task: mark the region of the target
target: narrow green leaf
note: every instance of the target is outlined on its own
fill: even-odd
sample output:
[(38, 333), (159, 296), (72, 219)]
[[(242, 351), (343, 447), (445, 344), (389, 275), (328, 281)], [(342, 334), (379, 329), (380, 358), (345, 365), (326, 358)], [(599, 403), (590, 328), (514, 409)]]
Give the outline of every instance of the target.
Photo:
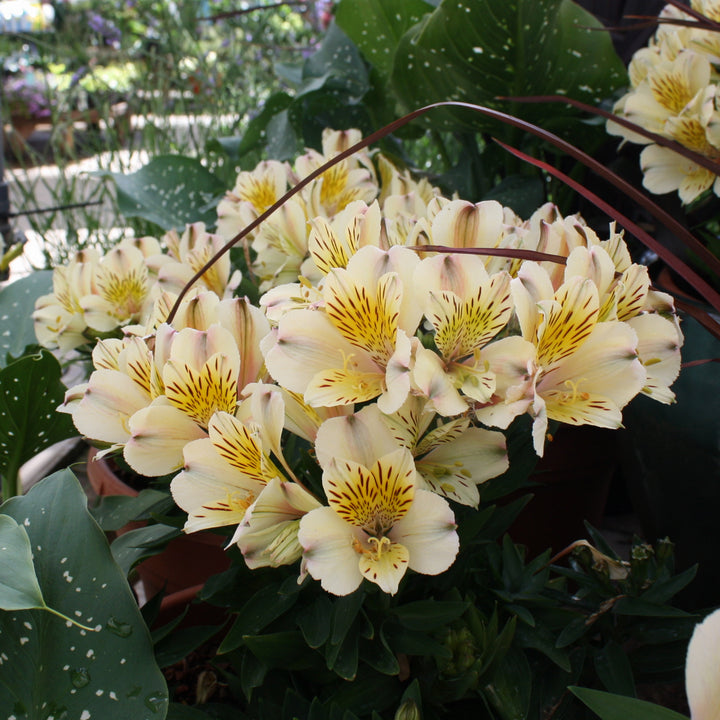
[(304, 669), (313, 665), (315, 661), (315, 654), (309, 652), (300, 632), (296, 631), (288, 631), (261, 635), (249, 635), (244, 638), (245, 645), (257, 658), (270, 667), (289, 669)]
[(604, 647), (596, 651), (594, 661), (595, 666), (598, 676), (605, 687), (610, 692), (630, 697), (635, 697), (635, 686), (632, 667), (626, 653), (619, 644), (610, 639)]
[(327, 596), (323, 594), (317, 598), (314, 602), (298, 614), (297, 622), (308, 645), (312, 648), (316, 649), (322, 646), (329, 638), (331, 628), (328, 619), (331, 616), (333, 608), (331, 602)]
[(279, 593), (281, 583), (274, 583), (263, 588), (252, 596), (240, 610), (232, 627), (220, 645), (218, 652), (222, 654), (242, 646), (244, 635), (255, 635), (293, 606), (297, 598), (297, 594), (285, 594)]
[(686, 716), (669, 709), (644, 701), (591, 689), (570, 686), (568, 689), (603, 720), (661, 720), (688, 720)]
[(171, 496), (166, 492), (145, 488), (136, 496), (124, 496), (116, 495), (102, 497), (98, 505), (91, 509), (91, 513), (102, 529), (107, 532), (117, 531), (132, 521), (149, 519), (151, 512), (166, 512), (174, 506)]
[(158, 524), (132, 530), (116, 538), (111, 545), (111, 550), (115, 560), (126, 575), (130, 573), (133, 567), (146, 558), (158, 554), (173, 538), (178, 537), (182, 534), (181, 530)]
[(410, 603), (394, 608), (392, 612), (398, 617), (400, 623), (406, 628), (416, 630), (432, 630), (447, 624), (461, 616), (467, 610), (469, 603), (461, 601), (445, 601), (423, 600)]
[(332, 623), (332, 630), (330, 638), (330, 642), (335, 645), (339, 645), (345, 637), (356, 617), (362, 605), (366, 593), (361, 588), (346, 596), (337, 599), (334, 603)]

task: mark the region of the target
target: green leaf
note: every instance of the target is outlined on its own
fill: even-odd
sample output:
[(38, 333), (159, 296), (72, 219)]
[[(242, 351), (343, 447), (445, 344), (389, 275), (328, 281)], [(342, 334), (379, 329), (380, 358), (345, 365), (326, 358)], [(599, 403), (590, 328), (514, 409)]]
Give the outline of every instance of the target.
[(297, 154), (298, 146), (298, 142), (296, 134), (291, 122), (288, 110), (285, 109), (271, 117), (267, 124), (267, 153), (270, 158), (282, 161), (294, 159)]
[[(594, 17), (569, 0), (477, 0), (469, 3), (442, 2), (437, 9), (405, 33), (398, 45), (392, 76), (393, 87), (408, 110), (442, 100), (455, 100), (496, 107), (549, 128), (555, 118), (573, 116), (563, 105), (498, 103), (496, 97), (548, 94), (562, 94), (595, 105), (627, 81), (624, 67), (615, 53), (608, 33), (593, 30), (602, 27)], [(498, 134), (498, 125), (469, 110), (436, 110), (425, 120), (426, 124), (447, 129), (469, 128), (479, 132), (492, 128)], [(508, 128), (503, 137), (517, 136), (517, 131)]]
[(595, 652), (595, 666), (598, 676), (605, 687), (610, 692), (630, 697), (635, 697), (635, 686), (631, 665), (626, 653), (620, 645), (613, 640), (609, 640), (604, 647)]
[(10, 516), (0, 514), (0, 610), (17, 610), (37, 608), (43, 608), (45, 604), (35, 573), (32, 556), (30, 541), (24, 527), (20, 525)]
[(21, 465), (52, 444), (77, 435), (69, 415), (56, 412), (56, 408), (63, 402), (66, 389), (61, 380), (61, 367), (57, 360), (49, 351), (42, 349), (36, 353), (20, 358), (0, 370), (0, 473), (12, 478), (16, 475)]
[(200, 221), (211, 227), (216, 221), (215, 205), (217, 200), (225, 190), (225, 185), (196, 159), (182, 156), (165, 155), (153, 158), (148, 164), (133, 173), (102, 173), (105, 177), (110, 177), (116, 182), (118, 206), (121, 213), (127, 217), (139, 217), (154, 223), (164, 230), (176, 229), (182, 231), (187, 223)]
[(312, 665), (315, 659), (312, 653), (308, 653), (308, 648), (304, 641), (300, 632), (296, 631), (288, 631), (262, 635), (249, 635), (244, 638), (245, 645), (257, 658), (271, 667), (290, 669), (303, 669)]
[(167, 544), (170, 540), (183, 534), (180, 530), (159, 524), (144, 527), (129, 531), (115, 539), (111, 546), (113, 557), (125, 574), (129, 574), (133, 567), (146, 558), (158, 554)]
[(398, 618), (400, 623), (405, 627), (412, 630), (431, 630), (446, 625), (461, 616), (468, 607), (468, 603), (461, 601), (445, 601), (423, 600), (410, 603), (394, 608), (393, 612)]
[(124, 496), (118, 495), (102, 497), (98, 505), (91, 509), (91, 513), (102, 529), (107, 532), (117, 531), (132, 521), (149, 519), (151, 512), (164, 512), (175, 506), (172, 499), (167, 492), (147, 488), (143, 490), (136, 496)]
[(283, 614), (294, 605), (297, 599), (297, 593), (284, 594), (280, 592), (281, 583), (274, 583), (263, 588), (252, 596), (240, 610), (232, 627), (220, 645), (218, 652), (222, 654), (235, 649), (243, 644), (243, 636), (257, 634), (273, 621)]
[(541, 178), (521, 175), (510, 175), (494, 186), (482, 199), (483, 201), (494, 200), (507, 207), (511, 208), (521, 217), (530, 217), (535, 210), (543, 204), (545, 197), (545, 189)]
[(383, 82), (389, 81), (395, 52), (402, 35), (425, 15), (433, 10), (433, 6), (422, 0), (393, 0), (392, 4), (380, 0), (342, 0), (335, 9), (335, 20), (378, 72)]
[(348, 633), (339, 644), (327, 644), (325, 652), (327, 667), (345, 680), (352, 681), (355, 679), (357, 673), (359, 656), (358, 637), (357, 633)]
[(298, 98), (325, 87), (341, 91), (349, 103), (354, 104), (360, 101), (369, 88), (368, 74), (364, 63), (357, 48), (334, 22), (329, 27), (318, 51), (307, 59), (303, 68), (303, 84), (297, 94)]
[(686, 617), (690, 614), (680, 609), (645, 601), (639, 598), (623, 597), (612, 607), (615, 614), (631, 616), (664, 617)]
[(293, 99), (286, 92), (272, 94), (265, 103), (260, 113), (249, 122), (241, 141), (236, 145), (229, 140), (225, 139), (224, 146), (231, 158), (235, 156), (239, 158), (253, 150), (258, 150), (267, 143), (266, 127), (273, 116), (288, 108)]
[(67, 469), (46, 478), (32, 488), (26, 496), (13, 498), (3, 505), (0, 513), (11, 518), (25, 530), (29, 539), (38, 583), (48, 606), (94, 629), (86, 631), (40, 610), (0, 611), (0, 634), (4, 656), (0, 676), (0, 706), (12, 709), (17, 720), (45, 720), (54, 713), (59, 718), (64, 710), (68, 718), (89, 717), (107, 720), (163, 720), (167, 706), (167, 688), (163, 677), (155, 663), (149, 634), (127, 582), (112, 558), (104, 535), (87, 511), (85, 494), (73, 474)]
[(492, 679), (482, 691), (498, 712), (502, 720), (523, 720), (528, 717), (528, 713), (532, 684), (532, 672), (524, 653), (518, 649), (511, 649), (506, 655), (502, 663), (497, 669)]
[(649, 720), (688, 720), (686, 716), (669, 709), (644, 701), (587, 688), (569, 687), (568, 689), (603, 720)]
[(332, 604), (327, 595), (323, 594), (297, 616), (297, 622), (309, 647), (316, 649), (322, 646), (329, 638), (331, 629), (328, 620), (332, 613)]
[(21, 356), (27, 346), (37, 343), (32, 316), (37, 298), (41, 296), (52, 292), (52, 270), (44, 270), (34, 272), (5, 286), (0, 292), (0, 369), (7, 364), (8, 355), (15, 357)]
[(334, 603), (332, 626), (332, 630), (330, 638), (330, 642), (335, 645), (339, 645), (344, 639), (356, 617), (362, 605), (366, 593), (360, 588), (354, 592), (346, 596), (338, 598)]
[(179, 662), (202, 644), (209, 640), (219, 632), (220, 628), (216, 626), (192, 626), (170, 634), (155, 645), (155, 655), (158, 666), (164, 668)]

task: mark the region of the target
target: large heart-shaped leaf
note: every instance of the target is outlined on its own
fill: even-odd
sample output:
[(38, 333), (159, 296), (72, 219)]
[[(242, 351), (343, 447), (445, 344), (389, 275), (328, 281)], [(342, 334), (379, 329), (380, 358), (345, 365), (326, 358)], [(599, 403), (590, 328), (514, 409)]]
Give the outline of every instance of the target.
[(0, 514), (0, 610), (18, 610), (43, 607), (45, 603), (34, 570), (31, 547), (27, 533), (24, 528), (9, 516)]
[(50, 445), (78, 434), (69, 415), (56, 412), (56, 408), (63, 402), (66, 388), (60, 380), (61, 368), (56, 358), (47, 350), (41, 350), (36, 353), (22, 357), (0, 371), (0, 474), (13, 479), (22, 464)]
[(27, 345), (37, 344), (32, 316), (37, 298), (52, 291), (52, 270), (37, 271), (23, 278), (16, 280), (0, 290), (0, 369), (7, 364), (9, 354), (15, 357), (20, 357)]
[[(601, 27), (594, 17), (569, 0), (477, 0), (465, 3), (446, 0), (401, 37), (395, 56), (392, 77), (393, 87), (408, 110), (439, 101), (453, 100), (496, 107), (554, 130), (561, 129), (557, 119), (571, 114), (561, 106), (498, 103), (498, 96), (521, 96), (545, 94), (563, 94), (595, 105), (626, 81), (625, 69), (613, 49), (608, 33), (592, 29)], [(448, 129), (463, 127), (475, 130), (498, 129), (482, 116), (465, 111), (434, 111), (427, 121), (437, 127), (440, 122)]]
[(395, 51), (403, 34), (422, 19), (424, 15), (432, 11), (434, 7), (424, 0), (394, 0), (391, 4), (380, 0), (343, 0), (336, 6), (335, 19), (338, 24), (377, 71), (383, 81), (388, 82), (392, 70)]
[(125, 578), (113, 560), (103, 533), (87, 512), (85, 495), (73, 474), (65, 469), (35, 485), (26, 496), (11, 499), (2, 506), (0, 513), (12, 519), (26, 532), (30, 542), (35, 573), (44, 599), (48, 606), (93, 629), (85, 630), (41, 610), (0, 611), (0, 707), (19, 720), (47, 720), (49, 716), (94, 720), (163, 720), (167, 710), (167, 687), (155, 662), (150, 637)]
[(154, 158), (146, 165), (133, 173), (104, 173), (116, 182), (119, 211), (127, 217), (139, 217), (154, 223), (165, 230), (176, 229), (180, 231), (189, 223), (201, 221), (210, 226), (216, 222), (215, 205), (226, 188), (223, 183), (198, 160), (190, 157), (165, 155)]

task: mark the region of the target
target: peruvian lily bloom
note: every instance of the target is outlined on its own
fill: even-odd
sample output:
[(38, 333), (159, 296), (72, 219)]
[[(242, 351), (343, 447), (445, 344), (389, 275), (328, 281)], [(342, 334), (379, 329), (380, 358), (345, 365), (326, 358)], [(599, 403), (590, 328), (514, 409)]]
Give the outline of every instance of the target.
[(424, 398), (411, 396), (397, 412), (387, 415), (381, 412), (376, 404), (370, 404), (354, 414), (346, 417), (329, 419), (321, 425), (317, 434), (315, 450), (321, 466), (328, 465), (333, 456), (349, 458), (366, 465), (372, 464), (374, 456), (393, 452), (399, 446), (409, 449), (415, 458), (418, 487), (438, 494), (466, 505), (477, 506), (479, 501), (478, 485), (504, 472), (508, 466), (505, 438), (501, 433), (470, 426), (469, 418), (460, 418), (430, 429), (436, 415)]
[(395, 594), (407, 569), (430, 575), (442, 573), (453, 563), (459, 548), (453, 513), (445, 500), (433, 493), (416, 488), (416, 473), (412, 455), (407, 449), (400, 448), (380, 457), (369, 466), (334, 456), (324, 469), (322, 482), (330, 505), (312, 510), (300, 520), (298, 539), (303, 549), (303, 570), (319, 581), (325, 590), (336, 595), (347, 595), (357, 589), (365, 578), (377, 584), (384, 592)]
[(621, 410), (643, 387), (646, 377), (645, 371), (637, 355), (637, 335), (625, 322), (598, 322), (599, 310), (598, 288), (591, 279), (577, 275), (571, 277), (554, 293), (549, 276), (535, 263), (525, 262), (512, 288), (523, 337), (536, 346), (531, 413), (534, 417), (533, 436), (536, 453), (542, 454), (548, 418), (575, 425), (588, 424), (609, 428), (621, 427)]
[(685, 672), (686, 690), (692, 720), (720, 720), (720, 678), (717, 671), (720, 666), (720, 611), (716, 610), (695, 627), (688, 647)]
[(211, 417), (217, 411), (235, 413), (239, 392), (238, 381), (242, 362), (236, 341), (231, 332), (220, 325), (212, 325), (206, 332), (187, 328), (176, 332), (166, 326), (159, 328), (155, 343), (155, 361), (163, 382), (164, 394), (133, 415), (129, 422), (131, 437), (125, 445), (124, 456), (128, 463), (139, 473), (150, 476), (165, 475), (183, 466), (182, 450), (187, 442), (204, 437)]
[(270, 207), (287, 191), (289, 182), (289, 166), (278, 161), (269, 160), (261, 162), (253, 171), (244, 171), (239, 174), (234, 187), (220, 202), (217, 209), (218, 217), (217, 229), (219, 234), (228, 241)]
[(416, 274), (416, 283), (427, 291), (425, 314), (434, 331), (434, 342), (439, 354), (424, 348), (417, 349), (412, 377), (416, 389), (428, 398), (439, 413), (446, 416), (461, 414), (467, 410), (467, 403), (463, 396), (480, 403), (488, 402), (495, 390), (494, 374), (480, 358), (481, 349), (506, 326), (513, 313), (509, 274), (501, 271), (489, 277), (481, 257), (447, 254), (424, 259)]
[(315, 310), (291, 310), (281, 317), (277, 329), (263, 340), (261, 345), (269, 373), (281, 385), (291, 391), (303, 394), (305, 402), (313, 406), (329, 407), (357, 403), (378, 398), (383, 411), (391, 412), (402, 404), (410, 389), (409, 368), (411, 352), (411, 341), (420, 320), (421, 312), (412, 281), (413, 272), (419, 260), (413, 251), (398, 246), (385, 252), (369, 245), (357, 252), (348, 263), (347, 268), (335, 268), (326, 277), (323, 289), (324, 306)]
[(298, 538), (300, 522), (303, 516), (321, 506), (317, 499), (296, 483), (275, 477), (266, 485), (246, 512), (231, 541), (238, 545), (249, 568), (253, 569), (266, 566), (275, 567), (292, 563), (301, 557), (303, 550)]

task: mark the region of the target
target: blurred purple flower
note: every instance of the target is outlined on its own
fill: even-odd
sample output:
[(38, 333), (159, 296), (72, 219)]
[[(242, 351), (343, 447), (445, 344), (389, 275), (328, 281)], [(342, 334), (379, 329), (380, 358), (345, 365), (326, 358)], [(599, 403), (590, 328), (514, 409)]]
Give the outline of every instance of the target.
[(119, 47), (122, 35), (119, 29), (112, 21), (104, 18), (97, 13), (91, 12), (88, 18), (88, 25), (92, 30), (101, 36), (104, 44), (115, 48)]

